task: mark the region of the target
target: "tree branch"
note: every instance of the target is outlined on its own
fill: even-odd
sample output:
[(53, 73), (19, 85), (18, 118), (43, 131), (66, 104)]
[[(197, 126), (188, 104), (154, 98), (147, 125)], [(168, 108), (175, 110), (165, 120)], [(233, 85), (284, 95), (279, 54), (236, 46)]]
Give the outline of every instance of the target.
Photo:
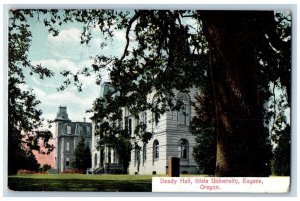
[(120, 62), (123, 61), (124, 57), (125, 58), (129, 45), (129, 33), (132, 26), (133, 22), (139, 18), (140, 14), (141, 13), (136, 11), (135, 15), (131, 18), (128, 24), (128, 26), (126, 30), (126, 46), (125, 46), (123, 54), (121, 58), (120, 57)]

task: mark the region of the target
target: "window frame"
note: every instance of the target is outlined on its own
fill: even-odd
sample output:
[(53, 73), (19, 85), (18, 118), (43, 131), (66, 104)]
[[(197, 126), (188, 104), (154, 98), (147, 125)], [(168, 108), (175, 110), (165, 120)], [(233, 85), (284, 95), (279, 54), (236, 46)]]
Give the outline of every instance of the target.
[(188, 93), (184, 92), (179, 92), (177, 96), (177, 99), (182, 102), (181, 108), (177, 111), (177, 121), (178, 125), (185, 126), (189, 126), (190, 116), (191, 112), (191, 108), (190, 97)]
[(189, 141), (186, 139), (180, 139), (179, 142), (179, 146), (178, 144), (179, 149), (179, 153), (180, 159), (187, 160), (188, 160), (189, 156)]
[(66, 158), (66, 166), (70, 166), (70, 160), (68, 155)]
[(147, 145), (145, 142), (143, 145), (143, 154), (142, 152), (143, 156), (143, 164), (145, 164), (147, 160)]
[(153, 145), (153, 159), (155, 160), (159, 160), (159, 154), (160, 156), (159, 151), (159, 142), (156, 138), (156, 140), (154, 140)]
[(66, 151), (70, 151), (70, 142), (68, 140), (66, 143)]
[(72, 131), (72, 129), (70, 125), (67, 125), (67, 134), (70, 135), (71, 135)]

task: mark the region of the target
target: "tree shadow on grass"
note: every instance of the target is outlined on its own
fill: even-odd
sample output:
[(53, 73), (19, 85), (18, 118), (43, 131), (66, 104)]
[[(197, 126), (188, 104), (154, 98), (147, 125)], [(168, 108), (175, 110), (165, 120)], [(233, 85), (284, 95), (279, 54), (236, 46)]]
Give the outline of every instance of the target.
[(91, 179), (87, 180), (77, 179), (45, 179), (23, 178), (8, 178), (8, 188), (13, 191), (65, 191), (88, 192), (151, 192), (152, 188), (152, 183), (151, 179), (149, 180), (95, 180)]

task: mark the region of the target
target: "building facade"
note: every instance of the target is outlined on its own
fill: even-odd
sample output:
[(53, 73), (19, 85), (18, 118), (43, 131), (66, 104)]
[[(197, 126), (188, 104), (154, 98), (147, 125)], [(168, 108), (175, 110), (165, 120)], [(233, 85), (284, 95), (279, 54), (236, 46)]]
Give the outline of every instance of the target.
[(91, 148), (92, 134), (92, 124), (84, 120), (83, 122), (73, 122), (69, 119), (67, 111), (67, 107), (60, 106), (58, 110), (56, 118), (54, 119), (55, 129), (55, 134), (54, 132), (55, 140), (55, 169), (60, 173), (69, 170), (73, 169), (72, 164), (74, 157), (74, 152), (79, 141), (81, 136), (83, 136), (87, 145)]
[[(195, 101), (194, 97), (196, 94), (196, 89), (191, 88), (188, 93), (178, 91), (174, 91), (178, 99), (183, 102), (183, 107), (178, 111), (170, 111), (163, 114), (157, 123), (155, 120), (154, 114), (150, 111), (146, 111), (144, 114), (140, 114), (140, 118), (147, 126), (147, 131), (153, 133), (153, 137), (148, 143), (138, 142), (140, 149), (133, 149), (131, 153), (131, 161), (129, 167), (129, 174), (168, 174), (168, 162), (171, 157), (178, 157), (180, 160), (180, 173), (197, 174), (199, 171), (192, 155), (195, 144), (195, 137), (190, 133), (189, 128), (192, 117), (195, 115), (195, 111), (191, 103)], [(128, 113), (126, 115), (132, 118), (132, 129), (136, 126), (137, 121)], [(155, 93), (153, 93), (148, 96), (149, 101), (155, 102)]]
[[(126, 108), (122, 108), (123, 114), (123, 126), (125, 126), (125, 121), (130, 134), (133, 138), (135, 126), (141, 121), (147, 125), (146, 131), (153, 133), (153, 137), (147, 144), (140, 141), (137, 142), (140, 148), (131, 150), (131, 158), (128, 170), (129, 174), (167, 174), (168, 170), (168, 160), (172, 157), (176, 157), (180, 158), (180, 173), (187, 173), (192, 174), (199, 173), (199, 170), (192, 155), (195, 144), (195, 137), (189, 132), (189, 127), (192, 117), (196, 115), (192, 102), (194, 102), (197, 89), (195, 88), (190, 88), (189, 93), (177, 91), (173, 91), (177, 95), (177, 99), (182, 101), (183, 105), (179, 111), (171, 111), (167, 112), (161, 116), (158, 122), (155, 121), (154, 113), (150, 111), (146, 111), (140, 114), (138, 120), (134, 118)], [(100, 137), (92, 135), (92, 169), (105, 171), (108, 167), (115, 167), (116, 171), (120, 167), (118, 153), (113, 148), (108, 145), (103, 146), (97, 149), (97, 141)], [(101, 87), (100, 97), (104, 97), (106, 92), (111, 89), (111, 85), (108, 83), (104, 83)], [(156, 98), (155, 96), (155, 92), (148, 95), (148, 102), (154, 102)]]

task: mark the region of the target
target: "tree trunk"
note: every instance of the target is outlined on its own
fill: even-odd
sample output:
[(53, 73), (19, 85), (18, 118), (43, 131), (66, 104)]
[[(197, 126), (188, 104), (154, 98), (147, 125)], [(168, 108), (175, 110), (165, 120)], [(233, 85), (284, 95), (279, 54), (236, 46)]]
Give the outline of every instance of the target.
[(256, 51), (257, 42), (262, 38), (262, 27), (259, 21), (265, 12), (241, 11), (203, 11), (199, 12), (203, 25), (203, 31), (209, 43), (211, 56), (210, 61), (211, 73), (215, 104), (215, 110), (217, 129), (217, 148), (216, 171), (216, 176), (264, 176), (266, 167), (264, 157), (261, 157), (263, 148), (263, 143), (262, 126), (263, 122), (260, 114), (258, 89)]

